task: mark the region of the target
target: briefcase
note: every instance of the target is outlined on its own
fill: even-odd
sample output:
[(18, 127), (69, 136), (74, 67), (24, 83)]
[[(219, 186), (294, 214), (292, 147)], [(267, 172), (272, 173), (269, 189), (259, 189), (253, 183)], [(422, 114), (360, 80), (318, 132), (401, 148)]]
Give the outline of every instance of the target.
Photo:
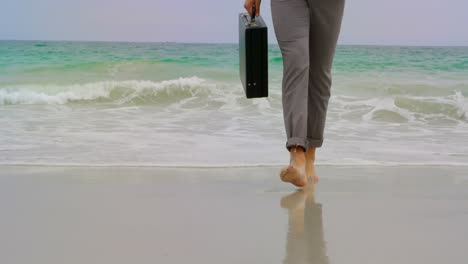
[(248, 13), (243, 13), (239, 14), (239, 50), (240, 76), (247, 99), (248, 98), (253, 98), (268, 97), (268, 50), (267, 27), (261, 16), (255, 17), (255, 8), (252, 13), (253, 17), (250, 17)]

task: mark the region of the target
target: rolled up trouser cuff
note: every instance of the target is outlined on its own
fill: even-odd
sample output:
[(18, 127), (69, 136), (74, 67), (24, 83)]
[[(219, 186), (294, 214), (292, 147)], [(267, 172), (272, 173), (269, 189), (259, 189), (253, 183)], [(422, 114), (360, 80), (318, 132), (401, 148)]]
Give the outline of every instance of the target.
[(323, 140), (319, 140), (310, 138), (307, 138), (307, 146), (306, 144), (307, 149), (310, 147), (318, 148), (322, 146), (323, 142)]
[(287, 150), (290, 151), (291, 147), (294, 146), (299, 146), (303, 147), (304, 151), (307, 149), (307, 140), (303, 138), (297, 137), (292, 137), (287, 140), (286, 145)]

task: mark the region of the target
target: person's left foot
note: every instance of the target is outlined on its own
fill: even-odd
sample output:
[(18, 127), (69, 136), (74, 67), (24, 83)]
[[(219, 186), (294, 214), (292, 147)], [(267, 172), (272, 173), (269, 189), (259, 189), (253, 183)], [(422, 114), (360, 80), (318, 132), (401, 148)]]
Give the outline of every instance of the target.
[(291, 183), (298, 187), (303, 187), (308, 183), (307, 179), (305, 161), (305, 155), (303, 151), (298, 151), (291, 154), (290, 165), (283, 168), (280, 173), (280, 177), (282, 181)]

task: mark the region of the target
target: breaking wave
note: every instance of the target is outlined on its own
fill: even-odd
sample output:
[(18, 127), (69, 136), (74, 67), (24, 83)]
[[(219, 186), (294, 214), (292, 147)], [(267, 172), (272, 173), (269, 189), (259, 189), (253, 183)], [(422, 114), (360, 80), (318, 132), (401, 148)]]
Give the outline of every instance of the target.
[[(265, 110), (272, 110), (268, 113), (281, 115), (281, 95), (276, 86), (272, 88), (269, 98), (257, 100), (246, 100), (241, 85), (223, 83), (194, 76), (157, 82), (146, 80), (106, 81), (69, 85), (21, 85), (0, 87), (0, 105), (33, 105), (78, 104), (84, 105), (105, 104), (113, 106), (130, 105), (155, 105), (159, 106), (174, 105), (187, 107), (191, 109), (212, 106), (218, 109), (237, 111), (242, 109), (246, 110), (251, 106), (256, 107), (260, 115), (266, 113)], [(405, 94), (393, 95), (361, 96), (345, 95), (333, 95), (330, 102), (330, 112), (335, 115), (338, 119), (365, 122), (376, 121), (381, 122), (396, 123), (417, 122), (415, 123), (468, 122), (468, 103), (462, 92), (456, 91), (450, 95), (430, 96), (425, 96)]]
[(194, 77), (174, 79), (158, 82), (138, 80), (120, 81), (105, 81), (83, 84), (79, 84), (64, 86), (51, 85), (43, 86), (31, 85), (13, 86), (0, 88), (0, 105), (35, 104), (56, 104), (79, 103), (115, 103), (119, 104), (132, 103), (137, 103), (166, 102), (171, 100), (179, 100), (190, 97), (209, 94), (210, 90), (217, 89), (216, 84), (208, 82), (204, 79), (194, 76)]

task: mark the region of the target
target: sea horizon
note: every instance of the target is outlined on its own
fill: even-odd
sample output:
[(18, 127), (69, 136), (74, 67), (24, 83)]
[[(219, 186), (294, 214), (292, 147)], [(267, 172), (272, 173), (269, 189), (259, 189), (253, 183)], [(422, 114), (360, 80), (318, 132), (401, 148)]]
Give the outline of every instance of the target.
[[(0, 42), (14, 41), (21, 42), (57, 42), (84, 43), (127, 43), (131, 44), (135, 43), (148, 44), (160, 44), (164, 43), (168, 44), (202, 44), (211, 45), (222, 44), (237, 45), (239, 42), (201, 42), (179, 41), (141, 41), (119, 40), (60, 40), (56, 39), (52, 40), (36, 39), (0, 39)], [(368, 47), (398, 47), (431, 48), (464, 48), (468, 47), (468, 45), (458, 45), (444, 44), (446, 45), (432, 44), (381, 44), (377, 43), (373, 44), (369, 43), (338, 43), (337, 46), (345, 46)], [(268, 45), (278, 46), (278, 44), (270, 41)]]

